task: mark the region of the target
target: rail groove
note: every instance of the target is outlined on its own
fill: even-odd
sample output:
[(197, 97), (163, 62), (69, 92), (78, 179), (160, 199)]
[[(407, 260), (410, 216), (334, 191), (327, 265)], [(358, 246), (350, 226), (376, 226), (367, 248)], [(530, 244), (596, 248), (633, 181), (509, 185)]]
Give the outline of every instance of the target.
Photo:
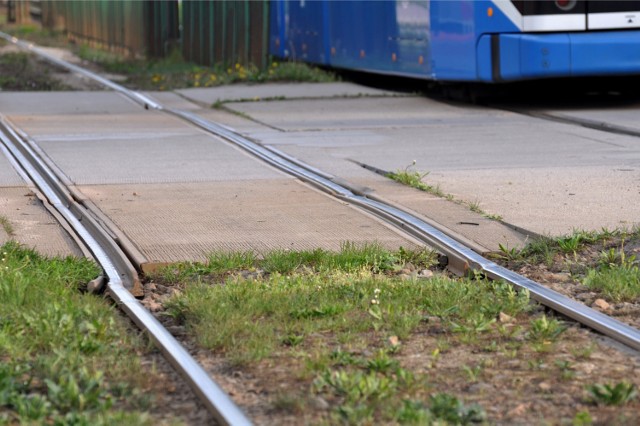
[(38, 54), (56, 64), (89, 77), (111, 88), (133, 100), (148, 109), (153, 109), (179, 117), (196, 126), (241, 148), (262, 160), (314, 186), (335, 197), (359, 207), (380, 217), (406, 232), (411, 234), (448, 255), (456, 268), (481, 272), (493, 279), (503, 280), (518, 288), (528, 290), (532, 298), (554, 310), (635, 349), (640, 351), (640, 331), (609, 316), (605, 315), (501, 266), (485, 258), (433, 226), (401, 209), (370, 198), (365, 194), (357, 194), (325, 173), (298, 161), (294, 161), (246, 138), (225, 126), (203, 119), (191, 113), (176, 109), (165, 107), (148, 96), (125, 88), (79, 67), (54, 58), (32, 46), (19, 41), (1, 32), (0, 36)]

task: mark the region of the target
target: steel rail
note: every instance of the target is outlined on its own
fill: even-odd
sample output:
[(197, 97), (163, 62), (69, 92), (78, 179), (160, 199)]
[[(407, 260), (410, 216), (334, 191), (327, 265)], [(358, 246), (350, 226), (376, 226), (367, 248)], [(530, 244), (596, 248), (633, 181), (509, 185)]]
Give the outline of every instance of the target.
[(81, 207), (73, 200), (64, 186), (51, 170), (47, 168), (25, 141), (21, 139), (4, 118), (0, 118), (0, 142), (2, 142), (2, 153), (9, 154), (10, 162), (15, 166), (19, 166), (19, 175), (28, 177), (45, 196), (48, 202), (59, 212), (90, 250), (108, 278), (107, 287), (110, 295), (120, 307), (151, 339), (161, 351), (164, 356), (185, 379), (192, 389), (219, 423), (225, 425), (251, 425), (250, 421), (221, 388), (211, 379), (209, 375), (186, 350), (161, 324), (149, 311), (145, 309), (124, 285), (123, 274), (118, 265), (126, 261), (126, 257), (108, 244), (109, 236), (90, 216), (80, 211)]
[[(108, 87), (118, 86), (115, 90), (147, 108), (152, 108), (181, 118), (243, 149), (270, 164), (336, 197), (360, 207), (389, 221), (399, 228), (412, 234), (457, 260), (467, 268), (484, 273), (490, 278), (504, 281), (518, 288), (527, 290), (533, 299), (564, 315), (622, 343), (636, 350), (640, 350), (640, 330), (632, 327), (522, 276), (487, 259), (420, 219), (404, 211), (381, 202), (354, 193), (349, 189), (331, 180), (325, 173), (319, 174), (311, 166), (305, 167), (300, 161), (293, 162), (246, 138), (229, 128), (202, 118), (189, 112), (166, 107), (147, 96), (125, 88), (110, 81)], [(81, 69), (81, 73), (100, 82), (103, 78), (87, 70)], [(56, 64), (72, 69), (80, 68), (66, 66), (64, 61), (54, 58)], [(28, 48), (38, 54), (38, 50), (32, 46)], [(45, 53), (43, 57), (51, 57)]]

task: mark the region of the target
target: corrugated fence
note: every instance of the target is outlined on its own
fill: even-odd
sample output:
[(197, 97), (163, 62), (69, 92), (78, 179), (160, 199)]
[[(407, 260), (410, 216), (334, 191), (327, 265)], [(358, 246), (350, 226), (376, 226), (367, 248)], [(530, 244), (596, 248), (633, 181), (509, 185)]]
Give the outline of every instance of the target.
[(235, 64), (233, 63), (253, 64), (259, 67), (266, 67), (268, 58), (269, 0), (208, 1), (195, 0), (183, 2), (183, 39), (182, 48), (185, 59), (206, 65), (212, 65), (216, 63)]
[(109, 0), (80, 1), (76, 0), (47, 0), (41, 2), (42, 23), (45, 27), (64, 30), (72, 37), (81, 42), (130, 55), (147, 55), (153, 57), (165, 56), (179, 39), (178, 24), (178, 0), (115, 1)]
[(268, 58), (269, 0), (220, 0), (216, 1), (194, 0), (182, 0), (182, 37), (180, 31), (178, 0), (94, 0), (90, 1), (74, 0), (41, 0), (42, 22), (45, 27), (67, 31), (70, 36), (84, 42), (128, 54), (161, 57), (168, 54), (174, 48), (181, 48), (184, 59), (204, 65), (240, 63), (244, 65), (253, 64), (259, 67), (266, 67)]

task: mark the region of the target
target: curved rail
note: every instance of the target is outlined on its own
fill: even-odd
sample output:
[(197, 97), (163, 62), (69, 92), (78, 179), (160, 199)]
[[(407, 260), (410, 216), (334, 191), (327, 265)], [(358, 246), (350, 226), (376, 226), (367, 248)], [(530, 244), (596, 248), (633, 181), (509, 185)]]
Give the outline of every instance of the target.
[(102, 268), (108, 279), (107, 287), (111, 296), (140, 329), (144, 330), (170, 363), (185, 379), (196, 394), (219, 423), (225, 425), (250, 425), (251, 423), (245, 415), (177, 340), (135, 298), (130, 291), (132, 284), (137, 278), (137, 274), (124, 255), (110, 237), (80, 205), (76, 203), (62, 182), (55, 174), (36, 154), (27, 141), (23, 140), (5, 119), (0, 116), (0, 140), (12, 158), (11, 162), (22, 169), (19, 173), (28, 176), (45, 196), (47, 200), (63, 217), (86, 245)]
[[(402, 210), (358, 194), (331, 179), (328, 175), (298, 161), (294, 162), (246, 138), (225, 126), (209, 121), (185, 111), (166, 107), (145, 95), (125, 88), (109, 81), (106, 85), (147, 108), (152, 108), (181, 118), (199, 127), (240, 147), (264, 161), (338, 198), (356, 205), (388, 221), (397, 227), (416, 236), (426, 243), (440, 250), (456, 261), (461, 269), (469, 269), (481, 271), (491, 278), (503, 280), (516, 287), (528, 290), (533, 298), (542, 304), (560, 313), (635, 349), (640, 351), (640, 331), (611, 317), (588, 307), (497, 264), (483, 257), (424, 221)], [(52, 57), (31, 45), (19, 41), (0, 32), (0, 36), (40, 55), (58, 65), (82, 74), (99, 82), (104, 82), (103, 78), (89, 71)]]

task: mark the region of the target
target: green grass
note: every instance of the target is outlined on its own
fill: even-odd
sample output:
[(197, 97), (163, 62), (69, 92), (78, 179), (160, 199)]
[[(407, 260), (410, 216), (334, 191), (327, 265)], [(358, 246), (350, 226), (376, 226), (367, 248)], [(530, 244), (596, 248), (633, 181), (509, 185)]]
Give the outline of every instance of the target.
[(0, 215), (0, 225), (6, 234), (10, 237), (16, 236), (15, 235), (15, 230), (12, 224), (9, 219), (5, 216), (4, 215)]
[(331, 82), (337, 80), (336, 75), (302, 63), (273, 61), (265, 70), (250, 64), (218, 64), (208, 67), (185, 61), (177, 49), (167, 57), (159, 60), (126, 59), (119, 55), (101, 50), (90, 48), (85, 45), (80, 47), (79, 52), (80, 57), (98, 64), (109, 72), (123, 74), (128, 77), (128, 84), (144, 90), (168, 90), (193, 87), (211, 87), (236, 83), (293, 82)]
[(612, 384), (597, 384), (588, 386), (587, 390), (588, 390), (591, 400), (597, 404), (613, 406), (618, 406), (623, 405), (633, 400), (637, 397), (637, 390), (634, 384), (625, 382), (621, 382), (614, 385)]
[(438, 186), (429, 185), (424, 182), (424, 178), (428, 176), (429, 172), (422, 172), (413, 169), (416, 163), (415, 159), (412, 163), (403, 169), (399, 169), (394, 172), (390, 172), (385, 176), (401, 184), (423, 191), (428, 192), (440, 197), (444, 197), (445, 195)]
[(467, 206), (471, 212), (480, 214), (485, 217), (492, 220), (502, 220), (502, 216), (495, 214), (487, 214), (480, 206), (480, 201), (469, 202), (458, 200), (451, 194), (447, 194), (441, 189), (439, 185), (429, 185), (423, 180), (428, 176), (430, 172), (419, 171), (413, 169), (416, 163), (415, 159), (411, 164), (407, 166), (403, 169), (399, 169), (394, 172), (389, 172), (384, 176), (399, 183), (431, 194), (455, 203), (461, 205)]
[(358, 246), (348, 242), (342, 244), (340, 252), (335, 253), (320, 249), (305, 251), (275, 250), (264, 254), (260, 260), (253, 252), (220, 252), (211, 254), (207, 263), (188, 262), (175, 264), (163, 269), (154, 277), (169, 283), (178, 283), (195, 277), (228, 275), (243, 270), (270, 274), (274, 273), (287, 274), (302, 268), (306, 270), (319, 272), (331, 270), (346, 272), (355, 272), (362, 269), (376, 272), (400, 269), (406, 263), (411, 263), (415, 266), (423, 269), (432, 267), (437, 264), (437, 253), (431, 250), (408, 250), (401, 248), (393, 253), (375, 243)]
[[(246, 279), (240, 274), (227, 274), (223, 285), (210, 285), (211, 280), (205, 277), (185, 274), (194, 280), (178, 295), (168, 302), (168, 314), (185, 321), (202, 346), (224, 353), (239, 363), (246, 363), (268, 357), (288, 346), (304, 345), (310, 335), (329, 331), (337, 341), (347, 340), (351, 334), (372, 331), (384, 336), (394, 335), (403, 338), (419, 326), (425, 316), (438, 316), (458, 327), (468, 327), (470, 333), (485, 331), (500, 312), (515, 316), (528, 308), (528, 294), (516, 292), (506, 284), (465, 280), (456, 281), (443, 277), (417, 281), (396, 279), (380, 273), (396, 269), (405, 262), (401, 257), (412, 258), (405, 250), (403, 255), (386, 251), (377, 246), (356, 247), (352, 245), (345, 245), (340, 253), (331, 253), (320, 250), (296, 252), (278, 251), (266, 254), (257, 266), (267, 274), (261, 279)], [(214, 323), (220, 325), (214, 329), (209, 326)]]
[(49, 69), (44, 66), (40, 66), (32, 59), (30, 53), (18, 52), (11, 52), (0, 55), (0, 90), (7, 91), (13, 90), (28, 91), (42, 91), (59, 90), (64, 89), (64, 86), (49, 75)]
[(0, 423), (17, 424), (152, 424), (152, 420), (145, 412), (151, 402), (145, 388), (149, 380), (140, 369), (136, 351), (143, 351), (143, 345), (129, 331), (113, 307), (100, 298), (77, 291), (100, 272), (94, 263), (84, 259), (66, 258), (47, 259), (10, 241), (1, 247), (2, 259), (0, 263), (0, 370)]
[[(312, 394), (331, 402), (330, 422), (352, 424), (384, 422), (416, 423), (468, 424), (485, 419), (484, 411), (478, 406), (465, 404), (453, 395), (430, 392), (429, 374), (409, 371), (401, 366), (395, 355), (401, 351), (402, 342), (437, 317), (449, 335), (470, 336), (495, 333), (494, 339), (500, 339), (495, 320), (500, 312), (516, 317), (529, 310), (528, 292), (518, 292), (504, 283), (473, 280), (453, 280), (440, 275), (424, 280), (404, 280), (397, 278), (396, 271), (409, 262), (422, 267), (435, 261), (428, 252), (403, 250), (392, 252), (375, 245), (344, 244), (340, 252), (333, 253), (322, 250), (269, 252), (258, 259), (247, 253), (220, 253), (211, 255), (209, 264), (190, 264), (190, 273), (184, 268), (181, 273), (187, 280), (182, 289), (165, 304), (165, 313), (184, 323), (199, 345), (222, 355), (236, 366), (250, 368), (257, 365), (286, 362), (291, 372), (309, 383)], [(278, 396), (273, 405), (280, 410), (304, 411), (308, 403), (303, 396), (285, 393)], [(439, 348), (434, 348), (427, 368), (434, 368), (440, 356)], [(246, 278), (242, 272), (261, 270), (261, 275)]]
[(637, 301), (640, 296), (640, 268), (636, 265), (614, 265), (597, 270), (595, 269), (589, 270), (584, 280), (584, 284), (589, 288), (600, 291), (607, 299), (616, 302), (622, 302)]

